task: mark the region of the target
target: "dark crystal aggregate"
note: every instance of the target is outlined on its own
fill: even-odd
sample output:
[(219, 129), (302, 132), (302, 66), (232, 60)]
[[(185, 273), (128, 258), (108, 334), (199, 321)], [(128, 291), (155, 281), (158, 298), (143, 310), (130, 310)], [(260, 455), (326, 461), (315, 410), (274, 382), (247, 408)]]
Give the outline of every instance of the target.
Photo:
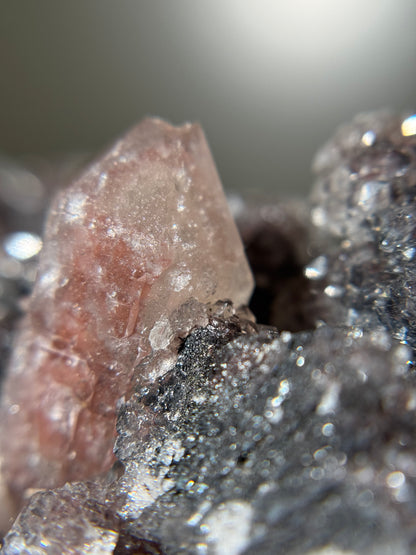
[(319, 176), (312, 194), (313, 209), (311, 217), (327, 238), (332, 238), (335, 244), (324, 253), (328, 260), (328, 271), (324, 277), (328, 292), (332, 295), (332, 316), (327, 322), (336, 325), (354, 325), (364, 329), (373, 329), (379, 325), (391, 337), (407, 343), (413, 351), (416, 347), (415, 309), (416, 269), (416, 135), (407, 136), (402, 132), (405, 119), (382, 113), (358, 116), (352, 124), (342, 128), (316, 159), (315, 168)]

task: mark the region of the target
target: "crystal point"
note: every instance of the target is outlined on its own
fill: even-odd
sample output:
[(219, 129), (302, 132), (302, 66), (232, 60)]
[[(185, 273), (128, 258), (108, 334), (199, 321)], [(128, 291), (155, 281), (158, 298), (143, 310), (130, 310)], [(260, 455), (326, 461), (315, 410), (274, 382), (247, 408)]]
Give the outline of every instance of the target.
[(108, 470), (113, 460), (116, 404), (127, 393), (133, 369), (138, 362), (156, 351), (168, 356), (177, 337), (178, 327), (183, 334), (198, 323), (198, 311), (184, 324), (178, 321), (178, 311), (185, 302), (212, 303), (219, 299), (231, 299), (235, 305), (247, 304), (252, 288), (252, 278), (236, 227), (231, 217), (209, 149), (200, 126), (189, 124), (177, 128), (157, 119), (147, 119), (131, 130), (82, 174), (75, 183), (56, 198), (47, 221), (38, 277), (12, 358), (3, 392), (0, 440), (3, 458), (2, 471), (8, 485), (20, 495), (27, 487), (52, 487), (73, 479), (80, 479)]

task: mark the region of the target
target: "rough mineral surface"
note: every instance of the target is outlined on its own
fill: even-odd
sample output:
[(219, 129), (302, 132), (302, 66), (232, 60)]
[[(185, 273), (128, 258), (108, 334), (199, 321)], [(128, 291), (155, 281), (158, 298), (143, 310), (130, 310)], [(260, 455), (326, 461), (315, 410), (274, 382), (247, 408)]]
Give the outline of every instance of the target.
[(3, 391), (0, 439), (3, 477), (12, 490), (20, 494), (28, 487), (53, 487), (69, 480), (85, 478), (109, 469), (113, 459), (116, 406), (127, 392), (134, 365), (150, 355), (158, 357), (159, 365), (153, 365), (153, 379), (167, 370), (178, 342), (196, 324), (204, 321), (199, 303), (209, 303), (221, 299), (231, 299), (237, 306), (247, 302), (252, 288), (252, 280), (237, 230), (229, 212), (217, 173), (202, 131), (197, 124), (175, 128), (159, 120), (149, 119), (137, 126), (118, 142), (68, 189), (56, 198), (47, 223), (38, 277), (14, 352)]
[[(405, 352), (400, 344), (388, 349), (379, 345), (376, 337), (323, 327), (313, 333), (281, 334), (268, 330), (243, 335), (235, 322), (212, 321), (209, 326), (190, 335), (174, 368), (154, 385), (141, 385), (120, 413), (116, 454), (126, 467), (123, 475), (102, 491), (87, 485), (74, 484), (57, 491), (37, 494), (6, 537), (4, 554), (58, 553), (111, 552), (120, 534), (156, 545), (163, 554), (236, 554), (312, 553), (326, 546), (355, 553), (413, 553), (416, 473), (415, 448), (416, 380), (407, 370)], [(97, 517), (107, 513), (107, 523)], [(56, 526), (64, 521), (64, 531)]]
[[(311, 226), (270, 206), (259, 210), (254, 220), (240, 222), (258, 283), (257, 298), (277, 306), (290, 306), (273, 283), (274, 278), (289, 287), (295, 306), (279, 317), (271, 308), (267, 313), (281, 328), (254, 325), (227, 303), (218, 303), (207, 310), (207, 324), (193, 331), (180, 346), (177, 360), (163, 376), (149, 378), (160, 363), (156, 353), (136, 366), (132, 394), (120, 405), (115, 453), (119, 462), (106, 477), (90, 482), (75, 482), (51, 491), (37, 492), (31, 499), (4, 540), (4, 554), (137, 553), (198, 555), (351, 554), (411, 555), (416, 552), (416, 379), (412, 361), (416, 339), (413, 324), (416, 317), (411, 286), (416, 277), (412, 251), (414, 247), (414, 182), (416, 118), (376, 115), (361, 117), (340, 131), (318, 159), (319, 174), (311, 209)], [(286, 251), (271, 257), (270, 233)], [(282, 221), (296, 231), (290, 238)], [(303, 288), (297, 301), (293, 296), (296, 286)], [(301, 331), (302, 323), (305, 327), (314, 322), (313, 329)], [(308, 319), (301, 302), (310, 308)], [(286, 323), (297, 332), (284, 331)]]
[(335, 324), (355, 325), (363, 329), (374, 329), (378, 327), (388, 343), (394, 337), (416, 348), (415, 304), (416, 282), (416, 240), (415, 225), (416, 149), (415, 116), (400, 119), (384, 113), (359, 115), (353, 123), (342, 128), (320, 153), (314, 164), (319, 176), (312, 196), (314, 205), (312, 216), (315, 225), (332, 239), (333, 244), (320, 252), (316, 264), (310, 267), (316, 279), (324, 278), (325, 292), (330, 298), (332, 315), (326, 319)]

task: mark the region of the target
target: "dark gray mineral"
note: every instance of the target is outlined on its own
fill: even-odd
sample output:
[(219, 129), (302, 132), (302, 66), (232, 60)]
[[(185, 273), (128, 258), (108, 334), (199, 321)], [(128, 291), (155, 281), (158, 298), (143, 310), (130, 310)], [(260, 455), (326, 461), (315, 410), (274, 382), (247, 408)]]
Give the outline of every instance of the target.
[[(155, 382), (144, 381), (140, 366), (136, 369), (132, 393), (119, 410), (115, 451), (118, 461), (110, 474), (90, 482), (69, 483), (62, 488), (34, 493), (4, 539), (4, 554), (194, 554), (198, 555), (351, 554), (380, 554), (407, 555), (416, 552), (416, 374), (412, 364), (416, 342), (415, 314), (416, 258), (415, 202), (416, 186), (416, 123), (409, 118), (380, 114), (361, 116), (341, 130), (317, 158), (318, 181), (313, 193), (310, 224), (291, 209), (265, 207), (256, 211), (255, 222), (243, 214), (240, 224), (257, 281), (256, 302), (273, 326), (254, 325), (223, 302), (211, 309), (208, 326), (194, 330), (181, 344), (176, 364)], [(281, 221), (289, 222), (294, 234), (288, 235)], [(277, 281), (290, 290), (289, 295), (276, 286)]]
[(398, 118), (382, 113), (358, 116), (351, 125), (343, 127), (320, 153), (314, 164), (319, 176), (312, 195), (313, 204), (312, 220), (327, 238), (333, 240), (333, 246), (324, 246), (316, 268), (311, 268), (311, 277), (324, 278), (326, 295), (332, 300), (330, 323), (351, 325), (370, 330), (379, 327), (381, 332), (410, 345), (413, 351), (416, 347), (415, 303), (416, 283), (416, 134), (412, 133), (416, 117)]

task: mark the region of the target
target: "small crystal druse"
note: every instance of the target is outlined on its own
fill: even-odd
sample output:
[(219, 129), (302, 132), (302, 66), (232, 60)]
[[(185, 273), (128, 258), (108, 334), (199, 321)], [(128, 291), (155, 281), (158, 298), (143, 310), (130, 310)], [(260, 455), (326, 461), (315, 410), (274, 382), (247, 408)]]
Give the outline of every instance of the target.
[(325, 279), (326, 293), (330, 298), (332, 316), (326, 319), (327, 323), (353, 325), (365, 330), (378, 329), (388, 343), (393, 337), (416, 350), (416, 223), (416, 116), (399, 118), (386, 113), (358, 115), (351, 124), (343, 126), (320, 152), (315, 161), (314, 168), (318, 176), (312, 195), (312, 219), (317, 228), (326, 234), (332, 245), (323, 247), (327, 268)]
[(252, 279), (237, 230), (230, 213), (207, 143), (199, 126), (188, 124), (177, 129), (158, 119), (147, 119), (134, 128), (86, 170), (76, 182), (56, 198), (47, 221), (38, 278), (16, 343), (3, 390), (0, 437), (3, 479), (20, 494), (28, 487), (52, 487), (74, 479), (85, 478), (108, 469), (113, 461), (116, 407), (128, 390), (134, 366), (151, 354), (157, 353), (159, 363), (154, 373), (163, 375), (171, 361), (178, 337), (186, 334), (202, 318), (197, 303), (210, 303), (220, 299), (230, 299), (237, 305), (247, 303), (252, 287)]

